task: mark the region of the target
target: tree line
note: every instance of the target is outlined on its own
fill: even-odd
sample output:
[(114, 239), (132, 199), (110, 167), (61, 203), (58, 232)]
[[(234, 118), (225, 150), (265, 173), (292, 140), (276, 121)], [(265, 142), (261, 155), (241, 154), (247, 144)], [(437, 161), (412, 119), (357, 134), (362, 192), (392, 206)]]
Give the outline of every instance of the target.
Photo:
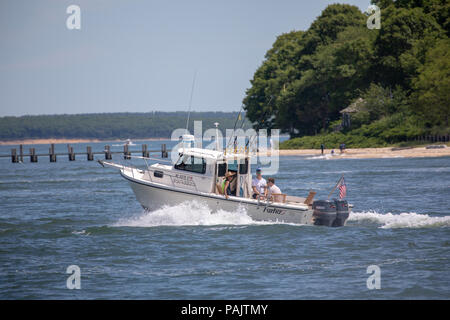
[[(147, 113), (107, 113), (63, 115), (40, 115), (13, 117), (0, 117), (0, 140), (63, 138), (101, 139), (154, 138), (170, 138), (173, 129), (186, 128), (188, 112), (151, 112)], [(239, 112), (191, 112), (190, 116), (189, 129), (193, 133), (193, 122), (197, 120), (202, 121), (203, 130), (215, 127), (213, 123), (218, 122), (221, 129), (233, 129), (238, 117)], [(246, 130), (251, 124), (245, 119), (245, 115), (241, 115), (242, 121), (238, 121), (239, 127), (243, 126)]]
[[(363, 13), (355, 6), (344, 4), (333, 4), (328, 6), (306, 31), (293, 31), (280, 35), (265, 55), (265, 59), (255, 73), (243, 102), (247, 116), (256, 128), (277, 128), (297, 139), (284, 143), (290, 147), (317, 147), (321, 141), (330, 140), (362, 146), (388, 145), (428, 134), (449, 134), (450, 96), (450, 6), (449, 0), (379, 0), (371, 2), (381, 8), (381, 29), (367, 28), (368, 13)], [(365, 102), (352, 114), (351, 126), (342, 128), (341, 111), (360, 98)]]

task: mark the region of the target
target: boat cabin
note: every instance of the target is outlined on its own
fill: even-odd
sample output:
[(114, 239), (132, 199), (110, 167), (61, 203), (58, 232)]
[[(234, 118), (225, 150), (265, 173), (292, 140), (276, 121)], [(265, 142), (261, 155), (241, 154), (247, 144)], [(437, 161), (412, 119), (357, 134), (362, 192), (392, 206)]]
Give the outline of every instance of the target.
[[(174, 165), (168, 165), (157, 163), (148, 167), (148, 171), (144, 172), (144, 179), (167, 186), (181, 188), (187, 190), (204, 193), (225, 194), (224, 186), (227, 173), (230, 172), (234, 174), (233, 183), (235, 183), (236, 197), (246, 198), (250, 200), (253, 192), (251, 186), (252, 180), (250, 155), (245, 152), (235, 152), (229, 153), (216, 150), (198, 148), (194, 147), (194, 141), (192, 136), (183, 139), (182, 148), (178, 149), (178, 158)], [(284, 203), (299, 204), (306, 204), (311, 205), (315, 194), (312, 190), (307, 198), (303, 198), (281, 194), (277, 195), (273, 194), (271, 201)]]
[(183, 147), (178, 150), (178, 159), (173, 166), (160, 164), (153, 164), (148, 168), (151, 181), (170, 186), (179, 187), (199, 192), (212, 193), (221, 193), (219, 186), (222, 186), (227, 172), (233, 172), (236, 185), (236, 196), (250, 198), (251, 196), (251, 172), (250, 155), (243, 153), (228, 153), (215, 150), (196, 148), (189, 144), (185, 144), (183, 139)]

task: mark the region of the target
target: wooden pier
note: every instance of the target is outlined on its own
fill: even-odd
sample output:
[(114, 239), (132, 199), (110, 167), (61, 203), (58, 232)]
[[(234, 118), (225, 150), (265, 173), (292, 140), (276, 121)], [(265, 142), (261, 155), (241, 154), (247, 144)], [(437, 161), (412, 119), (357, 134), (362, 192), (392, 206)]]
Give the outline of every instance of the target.
[(10, 157), (12, 163), (24, 163), (24, 157), (29, 157), (31, 163), (38, 163), (38, 157), (49, 157), (49, 162), (56, 162), (58, 156), (67, 156), (69, 161), (75, 161), (77, 155), (86, 156), (87, 161), (94, 161), (94, 155), (104, 155), (104, 160), (111, 160), (113, 154), (123, 154), (124, 159), (127, 160), (131, 159), (132, 154), (139, 154), (143, 157), (148, 158), (151, 152), (161, 152), (161, 158), (167, 158), (169, 150), (167, 150), (166, 144), (162, 144), (160, 150), (149, 150), (147, 144), (141, 144), (141, 150), (131, 150), (129, 145), (125, 144), (123, 147), (123, 151), (111, 151), (110, 145), (105, 145), (104, 150), (100, 151), (93, 151), (91, 146), (86, 146), (86, 152), (74, 152), (73, 146), (67, 144), (67, 153), (55, 153), (55, 144), (51, 144), (48, 153), (36, 154), (35, 148), (30, 148), (28, 154), (24, 154), (23, 144), (19, 146), (19, 153), (16, 148), (11, 149), (11, 155), (0, 155), (0, 158)]

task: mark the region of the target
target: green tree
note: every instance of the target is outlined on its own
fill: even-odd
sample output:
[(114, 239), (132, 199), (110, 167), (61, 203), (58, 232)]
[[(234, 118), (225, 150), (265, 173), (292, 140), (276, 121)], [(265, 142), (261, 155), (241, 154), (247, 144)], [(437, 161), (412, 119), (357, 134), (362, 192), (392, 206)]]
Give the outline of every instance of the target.
[[(338, 116), (338, 112), (345, 100), (351, 97), (347, 92), (336, 95), (336, 86), (343, 78), (349, 79), (355, 75), (356, 66), (354, 57), (358, 54), (359, 46), (363, 41), (344, 47), (345, 41), (356, 36), (360, 40), (360, 34), (367, 34), (367, 29), (349, 31), (350, 27), (360, 28), (365, 25), (365, 17), (356, 6), (336, 4), (327, 7), (306, 32), (293, 31), (278, 37), (273, 46), (266, 54), (266, 59), (256, 72), (251, 82), (252, 86), (247, 92), (243, 102), (248, 117), (254, 124), (255, 128), (270, 128), (275, 126), (292, 135), (312, 134), (324, 128), (330, 121)], [(330, 65), (330, 60), (342, 64), (335, 68)], [(340, 42), (336, 48), (326, 48), (336, 42)], [(347, 38), (338, 35), (345, 32), (348, 34)], [(332, 71), (335, 79), (327, 73)], [(346, 54), (345, 50), (349, 50), (350, 55)]]
[(404, 91), (399, 87), (393, 90), (390, 88), (385, 88), (379, 85), (372, 83), (367, 91), (365, 91), (362, 95), (364, 103), (364, 111), (367, 111), (369, 113), (370, 121), (374, 121), (394, 114), (398, 112), (405, 113), (406, 95)]
[[(445, 62), (449, 55), (441, 53), (447, 48), (442, 44), (435, 46), (442, 39), (448, 39), (449, 0), (373, 0), (381, 9), (381, 30), (369, 30), (366, 26), (367, 17), (354, 6), (337, 4), (328, 6), (306, 31), (293, 31), (279, 36), (256, 72), (244, 99), (244, 107), (255, 128), (278, 128), (294, 137), (320, 134), (321, 138), (339, 122), (341, 110), (360, 97), (364, 98), (367, 108), (344, 133), (351, 136), (347, 141), (365, 145), (361, 139), (370, 139), (370, 143), (383, 144), (397, 142), (424, 134), (434, 126), (448, 126), (448, 96), (442, 92), (448, 89), (448, 75)], [(436, 61), (431, 60), (439, 54), (443, 55)]]
[(434, 48), (430, 49), (426, 56), (426, 61), (424, 65), (419, 68), (419, 74), (413, 83), (415, 89), (417, 90), (414, 96), (415, 100), (416, 111), (431, 125), (448, 127), (450, 114), (450, 40), (446, 39), (438, 42)]
[(425, 13), (422, 8), (414, 8), (410, 9), (402, 8), (396, 8), (391, 5), (382, 11), (382, 25), (375, 43), (376, 62), (374, 65), (374, 70), (376, 74), (376, 81), (386, 86), (394, 87), (399, 85), (406, 89), (410, 88), (412, 79), (417, 75), (417, 70), (424, 61), (426, 51), (436, 39), (444, 36), (444, 32), (436, 21), (432, 16)]

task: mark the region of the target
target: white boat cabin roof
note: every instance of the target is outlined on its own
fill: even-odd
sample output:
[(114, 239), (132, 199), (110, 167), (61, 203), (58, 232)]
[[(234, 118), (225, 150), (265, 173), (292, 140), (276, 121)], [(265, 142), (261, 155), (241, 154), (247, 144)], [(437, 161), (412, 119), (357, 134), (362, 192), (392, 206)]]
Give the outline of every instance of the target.
[(233, 160), (249, 158), (251, 155), (244, 153), (225, 153), (222, 151), (213, 150), (209, 149), (195, 148), (180, 148), (178, 151), (184, 155), (190, 155), (196, 157), (208, 159), (216, 161), (223, 160)]

